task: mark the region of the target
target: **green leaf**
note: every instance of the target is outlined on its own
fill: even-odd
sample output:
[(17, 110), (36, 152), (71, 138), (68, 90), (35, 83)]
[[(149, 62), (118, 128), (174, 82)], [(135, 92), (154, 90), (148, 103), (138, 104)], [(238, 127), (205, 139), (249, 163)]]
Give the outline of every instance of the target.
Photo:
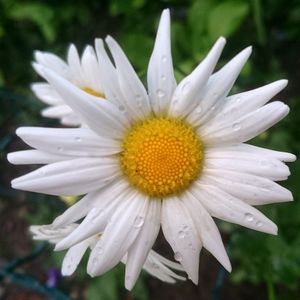
[(247, 15), (249, 11), (249, 7), (247, 2), (231, 1), (227, 1), (229, 2), (224, 2), (216, 6), (209, 12), (208, 21), (208, 34), (211, 41), (216, 40), (219, 36), (223, 36), (228, 37), (234, 33), (238, 29), (240, 25)]
[(9, 16), (17, 21), (21, 21), (28, 20), (34, 23), (38, 26), (45, 38), (49, 42), (53, 42), (55, 38), (56, 34), (53, 22), (52, 23), (54, 16), (54, 12), (52, 8), (44, 4), (38, 3), (26, 3), (22, 4), (17, 4), (11, 7), (9, 11)]

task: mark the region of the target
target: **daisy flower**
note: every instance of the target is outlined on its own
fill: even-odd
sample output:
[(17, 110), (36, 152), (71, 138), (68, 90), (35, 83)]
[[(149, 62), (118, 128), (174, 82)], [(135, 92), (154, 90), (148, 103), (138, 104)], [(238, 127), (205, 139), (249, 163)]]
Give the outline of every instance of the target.
[(213, 217), (271, 234), (278, 234), (276, 225), (252, 206), (275, 202), (292, 201), (292, 193), (275, 182), (287, 179), (290, 173), (284, 162), (295, 161), (294, 155), (253, 146), (245, 143), (274, 125), (288, 114), (289, 107), (280, 101), (266, 103), (287, 85), (287, 80), (280, 80), (257, 89), (235, 95), (227, 96), (251, 52), (250, 47), (243, 50), (218, 71), (213, 73), (225, 43), (225, 38), (219, 38), (206, 57), (193, 71), (177, 85), (174, 77), (170, 41), (170, 13), (166, 9), (162, 14), (153, 51), (149, 63), (147, 75), (148, 93), (119, 45), (109, 36), (106, 40), (114, 65), (106, 52), (102, 40), (96, 40), (96, 50), (99, 66), (106, 76), (102, 78), (103, 91), (108, 101), (101, 101), (48, 68), (42, 70), (50, 85), (85, 123), (88, 128), (60, 129), (24, 127), (17, 130), (17, 136), (34, 149), (8, 154), (9, 162), (16, 164), (47, 164), (36, 170), (13, 180), (12, 186), (18, 189), (55, 195), (86, 195), (57, 218), (51, 226), (59, 228), (76, 222), (80, 224), (55, 245), (57, 250), (67, 249), (97, 234), (102, 234), (89, 256), (87, 271), (92, 276), (100, 275), (112, 268), (126, 256), (125, 288), (132, 289), (158, 235), (161, 224), (163, 234), (174, 252), (174, 256), (194, 283), (198, 282), (199, 253), (204, 246), (227, 270), (231, 271), (231, 265)]
[[(74, 45), (70, 45), (67, 56), (67, 63), (60, 58), (52, 53), (37, 51), (34, 52), (35, 60), (32, 65), (35, 70), (41, 77), (46, 78), (42, 68), (49, 68), (84, 91), (94, 96), (102, 99), (104, 98), (103, 89), (101, 83), (101, 76), (95, 52), (92, 46), (88, 46), (86, 47), (81, 58), (80, 58), (77, 50)], [(41, 114), (45, 117), (59, 119), (63, 125), (72, 126), (78, 126), (82, 125), (80, 118), (64, 101), (62, 98), (50, 84), (42, 82), (31, 84), (31, 88), (38, 99), (50, 106), (42, 110)]]
[[(173, 272), (171, 269), (179, 271), (183, 271), (181, 265), (173, 262), (165, 258), (151, 249), (143, 266), (143, 269), (151, 275), (165, 282), (171, 283), (175, 283), (176, 279), (185, 280), (185, 277), (180, 276)], [(101, 233), (90, 237), (87, 239), (80, 242), (69, 248), (63, 260), (61, 273), (65, 276), (69, 276), (74, 273), (82, 258), (85, 253), (89, 248), (93, 250), (95, 246), (101, 238)], [(51, 225), (31, 226), (30, 230), (33, 235), (33, 239), (38, 240), (44, 240), (54, 244), (58, 243), (77, 228), (79, 224), (73, 223), (66, 226), (54, 229)], [(122, 263), (126, 264), (127, 257), (125, 255), (121, 260)]]

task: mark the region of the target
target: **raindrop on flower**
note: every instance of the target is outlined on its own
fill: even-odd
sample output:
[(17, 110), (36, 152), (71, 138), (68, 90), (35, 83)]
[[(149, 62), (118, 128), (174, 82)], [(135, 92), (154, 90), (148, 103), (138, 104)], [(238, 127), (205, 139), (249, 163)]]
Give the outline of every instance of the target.
[(246, 221), (251, 222), (255, 219), (254, 218), (252, 214), (250, 213), (246, 213), (245, 216)]
[(178, 236), (181, 240), (182, 239), (185, 237), (185, 232), (182, 230), (178, 232)]
[(122, 105), (121, 105), (118, 107), (121, 112), (125, 112), (125, 107)]
[(77, 142), (81, 142), (82, 141), (81, 137), (75, 137), (75, 141)]
[(134, 227), (136, 228), (140, 228), (144, 223), (144, 218), (141, 216), (137, 216), (135, 219), (134, 223)]
[(164, 54), (161, 58), (162, 62), (166, 62), (167, 60), (167, 58)]
[(237, 131), (241, 129), (241, 127), (240, 123), (236, 122), (238, 123), (234, 123), (232, 127), (234, 131)]
[(257, 220), (256, 225), (257, 227), (261, 227), (262, 226), (262, 222), (258, 221)]
[(165, 92), (159, 89), (157, 91), (157, 95), (160, 99), (161, 98), (165, 96)]
[(182, 260), (182, 256), (180, 252), (175, 252), (174, 257), (175, 260), (179, 262), (183, 261)]
[(187, 93), (190, 87), (190, 82), (188, 81), (184, 83), (182, 87), (182, 91), (183, 93)]

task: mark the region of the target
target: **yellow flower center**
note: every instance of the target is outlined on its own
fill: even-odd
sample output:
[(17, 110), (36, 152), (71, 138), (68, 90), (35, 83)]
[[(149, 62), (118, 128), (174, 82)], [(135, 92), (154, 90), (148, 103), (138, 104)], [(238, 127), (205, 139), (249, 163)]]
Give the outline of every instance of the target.
[(104, 98), (105, 100), (105, 97), (104, 93), (103, 93), (99, 91), (97, 91), (89, 87), (82, 87), (81, 89), (86, 92), (94, 96)]
[(190, 185), (199, 175), (202, 169), (203, 155), (203, 146), (199, 138), (191, 126), (180, 120), (164, 117), (151, 117), (134, 125), (127, 133), (123, 141), (123, 147), (120, 159), (122, 169), (131, 184), (141, 191), (148, 195), (155, 197), (164, 197), (181, 192), (190, 186)]

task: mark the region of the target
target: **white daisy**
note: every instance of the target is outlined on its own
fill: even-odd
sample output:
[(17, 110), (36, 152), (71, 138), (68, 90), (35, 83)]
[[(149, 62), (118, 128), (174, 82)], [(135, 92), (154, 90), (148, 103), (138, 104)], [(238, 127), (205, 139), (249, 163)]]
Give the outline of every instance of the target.
[[(175, 283), (176, 279), (181, 280), (185, 280), (185, 278), (174, 273), (171, 269), (179, 271), (184, 271), (180, 264), (170, 261), (151, 249), (143, 266), (143, 269), (151, 275), (165, 282), (171, 283)], [(62, 275), (69, 276), (73, 274), (77, 268), (83, 256), (88, 249), (93, 250), (101, 237), (101, 234), (97, 234), (76, 244), (69, 248), (63, 260), (62, 267)], [(44, 240), (54, 244), (60, 243), (59, 242), (74, 231), (79, 225), (75, 223), (72, 223), (66, 226), (54, 229), (51, 224), (39, 226), (31, 226), (30, 229), (33, 235), (33, 239), (38, 240)], [(127, 260), (126, 254), (121, 260), (125, 265)]]
[[(98, 97), (104, 98), (99, 67), (94, 49), (90, 46), (86, 47), (81, 58), (80, 58), (77, 50), (74, 45), (70, 45), (67, 56), (67, 62), (64, 61), (56, 55), (47, 52), (35, 51), (34, 55), (36, 60), (32, 65), (36, 72), (45, 79), (43, 68), (48, 68), (55, 72), (64, 78), (88, 93)], [(42, 82), (31, 84), (31, 89), (40, 100), (50, 106), (42, 110), (42, 116), (50, 118), (58, 118), (63, 125), (72, 126), (78, 126), (82, 125), (80, 118), (64, 101), (62, 98), (50, 84)]]
[(100, 39), (95, 42), (100, 67), (106, 75), (102, 82), (104, 94), (109, 101), (102, 101), (86, 93), (50, 69), (43, 68), (45, 76), (54, 89), (81, 118), (89, 128), (69, 129), (55, 129), (23, 127), (16, 132), (27, 144), (36, 149), (12, 153), (7, 157), (13, 164), (39, 163), (48, 165), (12, 181), (12, 186), (18, 189), (56, 195), (86, 195), (55, 220), (52, 225), (56, 228), (80, 221), (79, 226), (56, 245), (57, 250), (67, 249), (99, 233), (103, 233), (90, 255), (87, 270), (93, 276), (102, 274), (116, 265), (127, 254), (125, 284), (127, 290), (132, 288), (156, 239), (161, 224), (164, 235), (174, 252), (175, 256), (194, 283), (198, 282), (199, 255), (202, 246), (211, 252), (227, 270), (231, 271), (231, 266), (213, 217), (271, 234), (277, 234), (277, 226), (252, 206), (274, 202), (292, 201), (292, 194), (274, 181), (284, 180), (291, 174), (284, 162), (295, 161), (295, 155), (274, 151), (245, 144), (245, 142), (263, 132), (287, 115), (289, 110), (288, 106), (278, 101), (266, 104), (270, 99), (286, 86), (287, 80), (280, 80), (260, 88), (228, 97), (230, 90), (251, 52), (251, 48), (246, 48), (216, 73), (212, 74), (225, 44), (225, 38), (219, 39), (205, 58), (194, 71), (177, 85), (174, 78), (170, 44), (170, 13), (167, 9), (162, 14), (154, 47), (148, 69), (148, 94), (119, 45), (110, 36), (105, 40), (115, 62), (113, 66)]

